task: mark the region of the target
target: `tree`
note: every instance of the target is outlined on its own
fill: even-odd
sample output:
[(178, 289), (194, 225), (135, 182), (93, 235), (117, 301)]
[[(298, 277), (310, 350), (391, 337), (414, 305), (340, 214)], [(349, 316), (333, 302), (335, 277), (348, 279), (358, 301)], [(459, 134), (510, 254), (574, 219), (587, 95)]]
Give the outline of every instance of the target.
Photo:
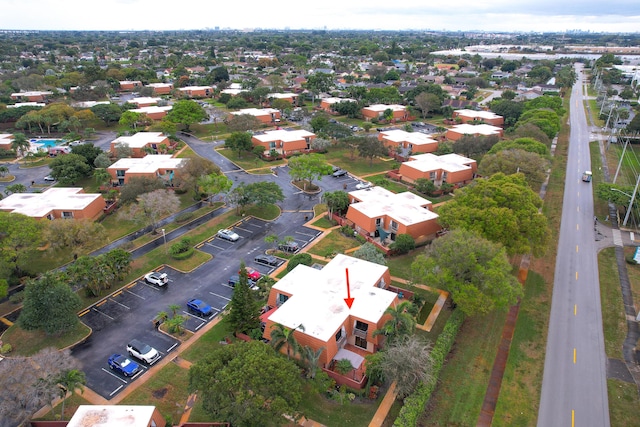
[(420, 109), (423, 120), (433, 111), (439, 108), (441, 104), (440, 98), (436, 94), (425, 92), (421, 92), (415, 99), (415, 105)]
[(135, 202), (141, 194), (148, 193), (160, 189), (165, 189), (164, 181), (156, 177), (151, 177), (142, 176), (138, 177), (131, 177), (125, 185), (120, 188), (120, 202), (125, 205)]
[(180, 208), (180, 200), (174, 191), (163, 189), (158, 189), (151, 192), (142, 194), (137, 197), (137, 203), (132, 203), (120, 211), (119, 218), (126, 220), (132, 220), (145, 226), (151, 226), (154, 233), (161, 218), (176, 213)]
[(96, 182), (101, 186), (108, 184), (111, 180), (112, 178), (106, 168), (95, 168), (93, 173), (93, 177)]
[(22, 157), (30, 147), (30, 143), (26, 137), (23, 133), (15, 133), (11, 142), (11, 147), (16, 153), (17, 157)]
[(289, 260), (287, 264), (286, 271), (288, 272), (294, 269), (297, 265), (301, 264), (309, 266), (313, 265), (313, 259), (311, 255), (307, 253), (298, 253)]
[(488, 152), (488, 154), (494, 154), (500, 151), (511, 149), (522, 149), (522, 150), (538, 154), (544, 157), (548, 157), (550, 153), (548, 148), (544, 143), (540, 142), (533, 138), (528, 138), (522, 137), (511, 140), (505, 140), (497, 142)]
[(538, 127), (551, 139), (560, 131), (560, 116), (554, 111), (544, 109), (546, 110), (532, 110), (524, 112), (520, 117), (517, 123), (517, 126), (529, 123), (536, 125)]
[(340, 214), (344, 214), (349, 206), (349, 196), (347, 192), (339, 190), (331, 192), (324, 192), (322, 197), (323, 202), (327, 204), (330, 217), (333, 213)]
[(414, 249), (416, 245), (413, 237), (409, 234), (398, 234), (395, 241), (390, 245), (390, 249), (399, 254), (404, 254), (409, 252)]
[(99, 118), (104, 121), (107, 126), (111, 126), (111, 123), (115, 123), (119, 121), (123, 112), (119, 106), (115, 104), (99, 104), (91, 107), (91, 111)]
[(361, 108), (357, 102), (349, 101), (340, 101), (342, 102), (334, 103), (331, 107), (331, 109), (341, 115), (345, 115), (351, 118), (355, 118), (360, 114)]
[(199, 199), (199, 185), (198, 181), (203, 177), (213, 174), (221, 174), (220, 169), (216, 164), (209, 160), (199, 156), (195, 156), (183, 162), (179, 165), (177, 174), (187, 187), (193, 188), (194, 198)]
[(51, 402), (58, 393), (57, 381), (63, 372), (68, 370), (77, 369), (79, 364), (70, 354), (70, 350), (59, 351), (51, 348), (47, 348), (30, 357), (12, 357), (4, 359), (0, 365), (0, 375), (3, 385), (0, 389), (0, 419), (4, 421), (2, 425), (28, 425), (28, 421), (34, 413)]
[(11, 184), (13, 185), (8, 185), (5, 189), (5, 195), (9, 195), (17, 193), (26, 193), (28, 189), (27, 188), (24, 184)]
[(323, 155), (313, 153), (309, 154), (305, 154), (291, 158), (288, 163), (290, 176), (296, 181), (304, 181), (303, 189), (307, 191), (307, 183), (311, 186), (314, 179), (321, 180), (322, 176), (331, 173), (332, 167), (326, 163)]
[(298, 352), (300, 351), (300, 347), (295, 337), (294, 332), (296, 330), (305, 331), (305, 327), (301, 324), (293, 328), (288, 328), (280, 324), (276, 323), (272, 325), (272, 326), (270, 343), (276, 351), (279, 351), (286, 346), (286, 350), (287, 358), (290, 359), (292, 351), (294, 356)]
[(0, 273), (2, 273), (2, 277), (12, 277), (15, 279), (24, 275), (30, 266), (29, 262), (31, 258), (31, 254), (35, 252), (42, 242), (42, 234), (45, 223), (34, 218), (21, 214), (5, 212), (0, 212), (0, 236), (2, 236), (2, 245), (0, 245)]
[(225, 147), (230, 149), (236, 151), (239, 157), (242, 158), (242, 153), (246, 151), (250, 151), (253, 147), (252, 136), (247, 132), (233, 132), (225, 141)]
[(491, 149), (494, 144), (498, 142), (498, 136), (477, 136), (466, 134), (453, 143), (453, 149), (455, 153), (461, 154), (467, 157), (479, 157)]
[(353, 257), (357, 258), (381, 265), (386, 265), (386, 261), (384, 255), (373, 243), (368, 242), (363, 244), (360, 248), (353, 252)]
[(62, 372), (55, 381), (56, 381), (59, 389), (59, 396), (62, 400), (60, 420), (64, 420), (64, 408), (67, 394), (71, 391), (72, 395), (75, 390), (80, 390), (81, 395), (86, 384), (86, 378), (85, 373), (77, 369), (69, 369)]
[(228, 177), (221, 173), (213, 173), (208, 175), (203, 176), (198, 179), (198, 186), (203, 194), (206, 194), (209, 200), (209, 203), (212, 204), (212, 197), (216, 195), (221, 193), (225, 194), (233, 187), (233, 182)]
[(327, 114), (317, 114), (311, 119), (309, 123), (314, 133), (318, 133), (323, 131), (329, 124), (329, 118), (325, 115)]
[(254, 130), (260, 128), (262, 124), (258, 118), (252, 115), (248, 114), (242, 114), (238, 115), (235, 115), (228, 121), (227, 126), (228, 130), (232, 132), (245, 132), (250, 130)]
[(86, 143), (78, 145), (72, 147), (71, 153), (83, 156), (86, 160), (86, 163), (93, 167), (95, 160), (99, 155), (103, 153), (103, 150), (97, 147), (90, 143)]
[(414, 392), (419, 385), (429, 381), (432, 375), (432, 368), (431, 344), (414, 335), (413, 336), (405, 335), (388, 346), (382, 353), (381, 367), (387, 380), (396, 383), (396, 390), (398, 394), (398, 398), (402, 399)]
[(260, 327), (260, 306), (253, 297), (252, 292), (248, 284), (248, 277), (243, 260), (240, 265), (239, 282), (234, 286), (232, 298), (229, 304), (229, 312), (225, 317), (233, 331), (247, 334), (251, 331)]
[(415, 182), (415, 189), (419, 192), (430, 196), (433, 195), (437, 188), (434, 183), (430, 179), (422, 178), (418, 178)]
[(136, 112), (127, 110), (122, 113), (118, 122), (120, 126), (124, 126), (128, 128), (136, 129), (138, 124), (141, 119), (141, 113)]
[(486, 314), (499, 309), (506, 309), (516, 303), (523, 294), (522, 288), (514, 275), (505, 250), (500, 244), (491, 242), (482, 237), (476, 232), (460, 229), (451, 231), (444, 236), (434, 241), (425, 253), (417, 256), (410, 267), (414, 282), (429, 283), (437, 288), (449, 291), (453, 300), (459, 309), (469, 316)]
[(532, 252), (537, 255), (544, 253), (548, 245), (550, 233), (546, 218), (539, 212), (542, 202), (538, 195), (531, 190), (522, 174), (506, 175), (497, 173), (487, 179), (477, 180), (469, 186), (456, 190), (454, 199), (448, 202), (439, 209), (440, 224), (451, 229), (462, 228), (476, 232), (490, 241), (503, 244), (509, 254), (521, 254)]
[(89, 219), (55, 219), (48, 222), (44, 232), (44, 238), (49, 242), (51, 249), (67, 249), (69, 253), (76, 255), (88, 248), (104, 241), (106, 237), (106, 230), (102, 224), (93, 221)]
[(308, 90), (312, 93), (312, 104), (315, 103), (315, 97), (320, 94), (329, 91), (333, 85), (333, 77), (329, 74), (318, 72), (308, 76), (305, 85)]
[(119, 159), (125, 158), (129, 158), (132, 156), (133, 152), (132, 148), (127, 143), (123, 142), (117, 142), (114, 147), (116, 157)]
[(202, 107), (202, 106), (195, 101), (191, 100), (180, 100), (173, 103), (172, 109), (171, 109), (165, 118), (167, 121), (178, 124), (184, 124), (186, 133), (190, 130), (189, 126), (192, 124), (201, 122), (208, 118), (208, 114)]
[(260, 426), (281, 424), (283, 413), (296, 417), (302, 397), (302, 378), (296, 365), (279, 356), (272, 348), (259, 341), (250, 341), (220, 347), (211, 351), (204, 360), (196, 363), (190, 368), (189, 377), (190, 391), (197, 391), (205, 411), (214, 419), (223, 419), (235, 426)]
[(60, 155), (53, 159), (49, 165), (51, 169), (51, 175), (63, 185), (73, 185), (78, 181), (83, 178), (90, 176), (92, 168), (87, 162), (85, 157), (77, 154), (69, 153), (71, 154)]
[(389, 306), (384, 312), (384, 314), (390, 317), (383, 325), (382, 328), (375, 330), (372, 336), (384, 335), (389, 345), (404, 336), (412, 334), (415, 329), (416, 321), (411, 313), (412, 302), (408, 301), (404, 301), (394, 306)]
[(499, 172), (509, 175), (516, 173), (522, 173), (530, 184), (532, 188), (536, 189), (540, 187), (546, 178), (546, 171), (548, 170), (550, 163), (546, 158), (536, 153), (517, 148), (502, 150), (494, 154), (488, 154), (484, 156), (478, 167), (478, 171), (484, 176), (489, 176)]
[(79, 296), (72, 291), (68, 284), (64, 282), (60, 273), (48, 272), (38, 279), (29, 281), (25, 288), (23, 308), (18, 319), (18, 325), (25, 330), (41, 330), (50, 335), (62, 333), (72, 328), (79, 322), (77, 312), (82, 305)]
[(303, 346), (301, 353), (305, 364), (306, 370), (306, 376), (308, 379), (312, 379), (316, 378), (320, 357), (325, 350), (324, 346), (316, 350), (308, 346)]
[(384, 146), (383, 142), (379, 140), (375, 137), (364, 137), (359, 141), (358, 148), (359, 156), (365, 158), (369, 158), (369, 165), (372, 166), (374, 157), (385, 156), (388, 154), (388, 149)]

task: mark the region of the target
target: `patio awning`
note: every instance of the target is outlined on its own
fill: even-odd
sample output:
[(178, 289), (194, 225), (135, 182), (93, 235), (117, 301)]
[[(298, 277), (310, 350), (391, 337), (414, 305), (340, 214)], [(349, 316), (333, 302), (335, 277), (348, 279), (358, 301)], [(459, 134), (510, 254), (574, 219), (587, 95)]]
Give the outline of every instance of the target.
[(357, 369), (361, 366), (364, 361), (364, 357), (361, 356), (356, 353), (346, 350), (343, 348), (338, 351), (338, 352), (333, 359), (338, 361), (344, 359), (348, 359), (353, 367)]
[(384, 241), (390, 233), (386, 232), (381, 226), (378, 226), (376, 227), (381, 241)]

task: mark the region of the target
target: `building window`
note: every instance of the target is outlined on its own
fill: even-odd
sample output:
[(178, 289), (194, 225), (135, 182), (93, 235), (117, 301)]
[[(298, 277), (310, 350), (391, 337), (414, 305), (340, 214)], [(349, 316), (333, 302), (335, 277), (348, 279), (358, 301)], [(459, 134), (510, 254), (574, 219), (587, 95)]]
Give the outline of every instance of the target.
[(357, 337), (356, 335), (355, 340), (355, 346), (356, 346), (363, 349), (367, 349), (367, 342), (366, 338)]
[(278, 306), (283, 304), (284, 303), (288, 300), (289, 296), (282, 294), (278, 294), (277, 301), (278, 302), (276, 302)]
[(433, 171), (429, 173), (429, 176), (430, 180), (435, 181), (436, 179), (436, 173), (437, 172)]
[(376, 226), (381, 226), (382, 222), (382, 218), (376, 218)]
[(116, 172), (116, 176), (119, 177), (123, 177), (125, 176), (125, 172), (127, 171), (124, 170), (117, 170)]
[(397, 231), (398, 227), (398, 223), (392, 220), (391, 219), (391, 223), (390, 225), (392, 230)]
[(276, 147), (276, 143), (277, 142), (273, 141), (269, 143), (269, 148), (271, 149), (275, 149)]
[(442, 175), (443, 182), (444, 180), (446, 183), (447, 177), (447, 173), (445, 170)]
[(71, 219), (75, 216), (73, 216), (73, 212), (63, 211), (62, 214), (62, 218), (65, 219)]

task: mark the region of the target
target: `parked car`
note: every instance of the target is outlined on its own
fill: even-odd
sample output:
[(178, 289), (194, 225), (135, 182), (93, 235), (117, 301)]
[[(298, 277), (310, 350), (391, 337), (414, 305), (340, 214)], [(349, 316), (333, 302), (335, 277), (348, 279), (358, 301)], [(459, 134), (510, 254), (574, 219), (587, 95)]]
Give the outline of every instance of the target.
[(190, 311), (200, 316), (206, 317), (212, 314), (212, 307), (208, 304), (198, 299), (192, 299), (187, 302), (187, 306)]
[(109, 367), (113, 370), (118, 372), (126, 377), (131, 377), (135, 375), (140, 372), (141, 368), (137, 363), (132, 361), (125, 356), (116, 353), (111, 355), (108, 360)]
[(44, 177), (44, 181), (51, 182), (57, 181), (56, 180), (53, 176), (49, 175), (48, 175)]
[(127, 351), (130, 356), (143, 361), (151, 365), (160, 359), (160, 353), (154, 348), (136, 339), (132, 339), (127, 346)]
[(233, 231), (229, 229), (222, 229), (217, 231), (217, 236), (220, 238), (230, 241), (234, 242), (237, 241), (240, 237), (238, 234)]
[(256, 263), (265, 265), (270, 266), (276, 266), (280, 263), (280, 259), (272, 255), (260, 254), (255, 257), (254, 260)]
[[(245, 267), (245, 268), (248, 278), (256, 282), (262, 277), (262, 274), (258, 271), (253, 268), (249, 267)], [(237, 273), (240, 274), (240, 271)]]
[[(228, 279), (228, 283), (231, 287), (235, 287), (237, 283), (239, 283), (240, 279), (239, 275), (233, 275)], [(247, 283), (250, 289), (255, 290), (259, 289), (258, 285), (257, 285), (256, 281), (253, 280), (249, 278), (248, 279)]]
[(162, 273), (154, 271), (147, 273), (144, 277), (144, 279), (147, 283), (152, 284), (159, 286), (163, 286), (168, 283), (168, 277), (166, 273)]
[(366, 182), (365, 181), (358, 183), (356, 186), (357, 189), (366, 189), (372, 187), (372, 185), (370, 182)]
[(298, 251), (300, 248), (297, 242), (293, 241), (288, 242), (284, 243), (278, 245), (278, 249), (284, 252), (289, 252), (293, 253)]
[(333, 172), (332, 176), (335, 177), (340, 177), (346, 175), (348, 172), (345, 170), (343, 169), (339, 169), (334, 172)]

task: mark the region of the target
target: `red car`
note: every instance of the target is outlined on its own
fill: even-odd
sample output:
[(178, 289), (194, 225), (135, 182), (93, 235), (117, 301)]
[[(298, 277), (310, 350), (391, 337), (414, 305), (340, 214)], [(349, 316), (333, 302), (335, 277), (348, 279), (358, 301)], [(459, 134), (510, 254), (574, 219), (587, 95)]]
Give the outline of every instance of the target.
[[(255, 281), (259, 280), (261, 277), (261, 273), (258, 271), (250, 267), (245, 267), (246, 272), (249, 279)], [(240, 275), (240, 270), (239, 273)]]

